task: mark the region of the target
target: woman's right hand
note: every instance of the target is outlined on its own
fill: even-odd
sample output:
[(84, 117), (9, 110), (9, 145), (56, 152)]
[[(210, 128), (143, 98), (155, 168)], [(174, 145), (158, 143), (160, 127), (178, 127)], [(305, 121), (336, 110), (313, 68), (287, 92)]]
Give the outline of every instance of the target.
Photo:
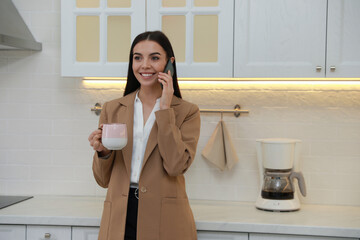
[(102, 133), (102, 123), (100, 127), (100, 128), (92, 132), (88, 138), (89, 142), (90, 142), (90, 146), (96, 151), (97, 151), (100, 157), (108, 155), (111, 151), (104, 147), (101, 141)]

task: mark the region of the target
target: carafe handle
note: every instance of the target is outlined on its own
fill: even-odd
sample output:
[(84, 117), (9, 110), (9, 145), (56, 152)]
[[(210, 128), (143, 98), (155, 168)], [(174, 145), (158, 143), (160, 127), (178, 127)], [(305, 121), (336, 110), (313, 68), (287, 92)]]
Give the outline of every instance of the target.
[(305, 197), (306, 195), (306, 187), (304, 178), (302, 173), (300, 172), (292, 172), (292, 175), (291, 173), (290, 178), (291, 182), (293, 182), (293, 178), (297, 178), (301, 194)]

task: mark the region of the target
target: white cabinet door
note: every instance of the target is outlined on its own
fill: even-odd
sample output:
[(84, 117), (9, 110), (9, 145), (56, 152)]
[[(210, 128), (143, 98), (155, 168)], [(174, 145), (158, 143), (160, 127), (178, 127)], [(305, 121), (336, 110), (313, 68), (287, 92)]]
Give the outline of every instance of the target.
[(262, 234), (250, 233), (249, 236), (249, 240), (357, 240), (357, 238), (346, 238), (328, 237), (308, 236), (293, 235), (273, 234)]
[(248, 233), (244, 233), (226, 232), (220, 232), (202, 231), (198, 231), (198, 240), (239, 240), (248, 240)]
[(72, 240), (97, 240), (98, 238), (99, 232), (99, 228), (97, 227), (73, 227), (72, 230)]
[(307, 0), (297, 1), (275, 0), (235, 0), (235, 12), (234, 73), (235, 77), (325, 77), (326, 28), (326, 20), (327, 0)]
[(71, 240), (71, 227), (57, 226), (42, 226), (28, 225), (27, 228), (27, 236), (26, 240)]
[(25, 240), (26, 238), (26, 229), (25, 225), (0, 225), (0, 240)]
[(147, 0), (147, 20), (148, 30), (162, 30), (169, 38), (173, 46), (175, 54), (179, 77), (232, 77), (233, 71), (233, 32), (234, 0), (215, 0), (210, 1), (198, 0), (179, 0), (175, 1), (167, 0)]
[(126, 0), (122, 1), (114, 0), (95, 0), (91, 1), (83, 0), (61, 0), (61, 76), (98, 77), (125, 77), (127, 73), (128, 60), (131, 42), (137, 35), (145, 30), (145, 0)]
[(99, 227), (73, 227), (72, 230), (72, 240), (98, 240)]
[(328, 21), (327, 32), (328, 36), (327, 47), (327, 64), (326, 73), (327, 77), (360, 77), (360, 0), (328, 0)]

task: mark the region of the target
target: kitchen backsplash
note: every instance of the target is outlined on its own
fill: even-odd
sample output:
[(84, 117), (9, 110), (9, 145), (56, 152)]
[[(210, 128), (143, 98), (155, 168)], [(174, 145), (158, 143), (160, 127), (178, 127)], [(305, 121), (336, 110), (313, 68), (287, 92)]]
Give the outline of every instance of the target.
[[(186, 175), (188, 195), (192, 199), (255, 201), (259, 190), (259, 179), (255, 148), (255, 140), (259, 138), (283, 137), (302, 139), (301, 163), (308, 191), (307, 197), (301, 199), (303, 203), (321, 204), (360, 205), (360, 83), (346, 84), (322, 83), (270, 83), (266, 84), (241, 82), (220, 84), (214, 83), (184, 82), (180, 84), (182, 90), (183, 98), (197, 104), (201, 108), (217, 108), (232, 109), (236, 103), (251, 112), (236, 118), (231, 114), (224, 114), (223, 118), (229, 130), (239, 157), (239, 161), (232, 170), (221, 172), (201, 157), (201, 153), (220, 118), (220, 113), (201, 113), (202, 122), (201, 133), (196, 159)], [(102, 196), (106, 191), (97, 186), (93, 178), (91, 169), (93, 152), (88, 143), (87, 139), (90, 132), (97, 128), (98, 116), (89, 110), (97, 102), (102, 102), (122, 96), (124, 84), (112, 83), (85, 82), (78, 78), (61, 78), (60, 73), (60, 0), (43, 1), (13, 0), (18, 9), (38, 41), (44, 43), (42, 52), (18, 51), (0, 51), (0, 145), (0, 194), (45, 195), (79, 195)]]

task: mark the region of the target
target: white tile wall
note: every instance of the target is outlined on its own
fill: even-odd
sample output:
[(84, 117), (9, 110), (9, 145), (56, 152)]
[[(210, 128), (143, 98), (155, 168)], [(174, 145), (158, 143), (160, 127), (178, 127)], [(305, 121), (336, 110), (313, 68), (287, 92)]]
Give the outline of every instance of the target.
[[(303, 202), (317, 204), (333, 204), (360, 205), (360, 84), (280, 84), (239, 83), (233, 84), (205, 84), (181, 83), (183, 97), (203, 108), (224, 108), (231, 109), (236, 103), (251, 112), (236, 119), (231, 113), (223, 116), (235, 144), (240, 161), (233, 169), (220, 172), (201, 157), (201, 152), (220, 118), (219, 114), (202, 114), (202, 124), (197, 156), (193, 165), (186, 174), (189, 198), (198, 199), (253, 201), (257, 198), (259, 180), (254, 141), (258, 138), (279, 137), (297, 138), (303, 140), (302, 159), (302, 167), (308, 190), (308, 197), (301, 198)], [(97, 186), (93, 178), (91, 168), (93, 152), (88, 145), (87, 138), (89, 133), (97, 127), (98, 117), (89, 110), (97, 102), (101, 102), (122, 96), (124, 84), (100, 84), (83, 82), (78, 78), (61, 78), (60, 73), (60, 0), (13, 0), (38, 41), (44, 43), (42, 52), (20, 51), (0, 51), (0, 194), (31, 194), (104, 195), (107, 191)]]

